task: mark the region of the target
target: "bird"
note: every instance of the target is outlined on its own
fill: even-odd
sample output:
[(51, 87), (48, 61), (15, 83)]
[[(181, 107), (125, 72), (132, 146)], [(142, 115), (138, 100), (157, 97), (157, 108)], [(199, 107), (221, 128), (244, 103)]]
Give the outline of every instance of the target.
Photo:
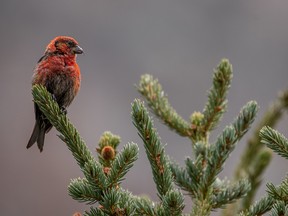
[[(66, 109), (71, 103), (77, 94), (80, 88), (81, 77), (80, 68), (76, 61), (77, 54), (82, 54), (83, 50), (74, 38), (67, 36), (57, 36), (48, 44), (44, 53), (37, 63), (32, 78), (32, 86), (38, 84), (45, 86), (47, 91), (51, 93), (53, 98), (58, 104), (65, 115), (67, 113)], [(42, 153), (44, 144), (45, 134), (51, 131), (52, 125), (41, 111), (36, 103), (34, 102), (35, 122), (33, 131), (26, 147), (27, 149), (34, 145), (35, 142)]]

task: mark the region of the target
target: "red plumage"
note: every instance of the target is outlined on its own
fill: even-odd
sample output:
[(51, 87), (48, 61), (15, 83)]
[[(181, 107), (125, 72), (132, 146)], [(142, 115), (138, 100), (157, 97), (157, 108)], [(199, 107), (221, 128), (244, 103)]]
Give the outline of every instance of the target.
[[(82, 54), (83, 51), (76, 40), (70, 37), (64, 36), (58, 36), (49, 43), (46, 49), (43, 57), (41, 57), (35, 69), (31, 85), (40, 84), (46, 87), (48, 91), (52, 94), (55, 100), (64, 112), (66, 112), (66, 108), (70, 105), (79, 90), (81, 78), (80, 69), (76, 61), (76, 54)], [(51, 123), (46, 119), (44, 115), (40, 110), (37, 104), (34, 103), (35, 118), (36, 120), (33, 131), (27, 146), (29, 149), (36, 141), (40, 152), (43, 150), (45, 134), (49, 132), (52, 127)]]

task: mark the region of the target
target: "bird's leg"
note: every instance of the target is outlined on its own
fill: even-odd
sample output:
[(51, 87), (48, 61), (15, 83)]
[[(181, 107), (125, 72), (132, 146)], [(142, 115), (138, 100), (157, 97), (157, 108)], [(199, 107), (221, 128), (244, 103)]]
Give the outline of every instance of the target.
[(51, 94), (52, 98), (55, 102), (57, 102), (56, 97), (54, 94)]
[(63, 106), (60, 107), (61, 112), (65, 115), (67, 114), (67, 109)]
[[(62, 106), (60, 106), (61, 113), (62, 112), (65, 116), (67, 114), (67, 110), (66, 107)], [(53, 93), (52, 95), (52, 99), (56, 102), (57, 102), (56, 97)]]

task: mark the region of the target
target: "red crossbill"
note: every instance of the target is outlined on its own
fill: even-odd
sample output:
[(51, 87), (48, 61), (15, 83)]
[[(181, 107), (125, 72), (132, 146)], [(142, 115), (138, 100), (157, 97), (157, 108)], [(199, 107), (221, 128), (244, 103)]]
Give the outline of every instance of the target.
[[(39, 84), (45, 86), (63, 111), (66, 112), (66, 108), (70, 105), (77, 93), (80, 87), (80, 82), (81, 78), (80, 69), (76, 61), (76, 54), (82, 54), (83, 51), (76, 40), (70, 37), (64, 36), (58, 36), (49, 43), (46, 49), (43, 57), (41, 57), (36, 66), (32, 80), (32, 85)], [(27, 146), (29, 149), (36, 141), (40, 152), (42, 152), (44, 143), (45, 134), (49, 132), (52, 127), (52, 125), (41, 111), (36, 103), (34, 103), (35, 119), (36, 119), (33, 131)]]

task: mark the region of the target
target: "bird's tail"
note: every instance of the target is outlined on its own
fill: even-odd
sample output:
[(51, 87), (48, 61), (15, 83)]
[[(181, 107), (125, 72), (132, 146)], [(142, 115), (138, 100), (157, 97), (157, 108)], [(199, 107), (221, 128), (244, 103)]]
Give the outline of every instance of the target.
[(41, 123), (40, 122), (36, 120), (32, 134), (26, 147), (27, 149), (30, 148), (37, 140), (37, 145), (41, 153), (43, 150), (45, 135), (45, 127), (41, 127)]

